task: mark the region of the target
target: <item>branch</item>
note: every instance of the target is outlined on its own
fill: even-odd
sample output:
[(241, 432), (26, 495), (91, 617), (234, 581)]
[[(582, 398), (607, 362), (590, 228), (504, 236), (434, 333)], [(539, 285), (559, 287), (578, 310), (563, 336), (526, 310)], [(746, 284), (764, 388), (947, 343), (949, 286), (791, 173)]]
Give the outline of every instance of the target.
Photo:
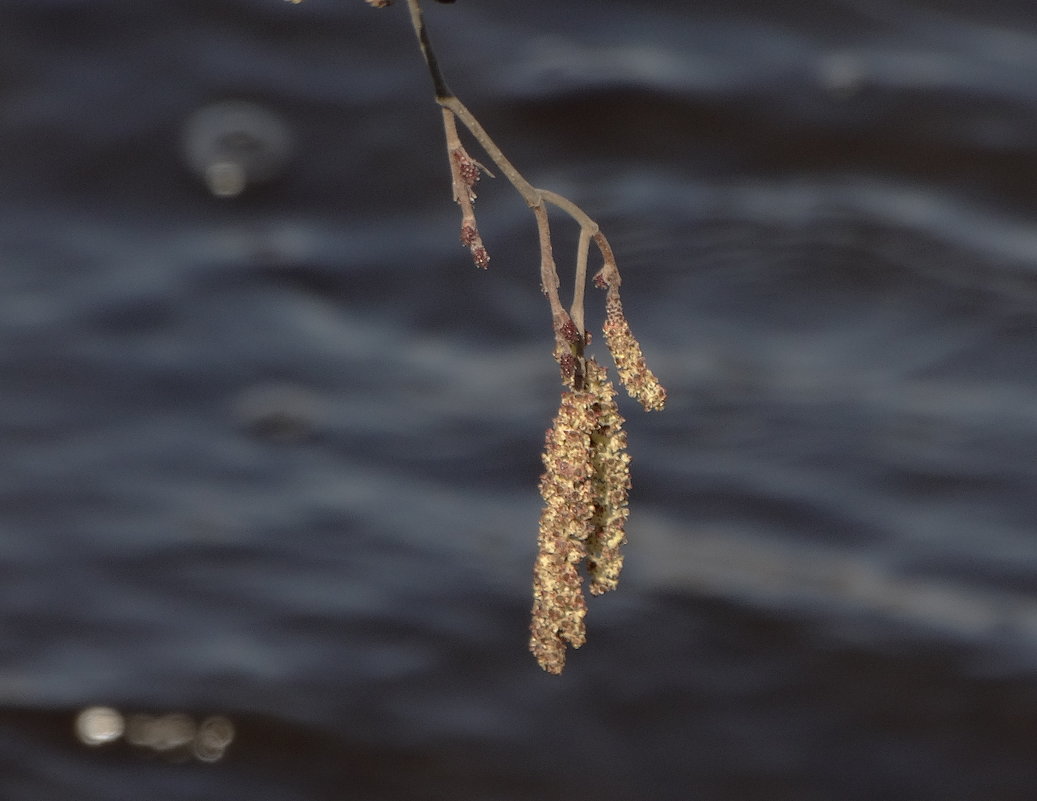
[[(537, 560), (534, 568), (533, 603), (530, 648), (543, 669), (558, 674), (564, 668), (566, 643), (577, 648), (584, 642), (585, 603), (578, 566), (583, 563), (592, 595), (616, 588), (623, 559), (618, 549), (626, 542), (627, 497), (630, 486), (625, 432), (606, 370), (583, 352), (590, 336), (585, 329), (585, 292), (591, 241), (600, 253), (603, 264), (593, 280), (596, 287), (606, 290), (604, 338), (625, 388), (646, 410), (663, 408), (667, 394), (648, 367), (624, 315), (619, 294), (621, 279), (612, 248), (596, 222), (574, 202), (554, 192), (535, 187), (524, 178), (465, 105), (449, 90), (439, 67), (425, 27), (419, 0), (407, 0), (411, 23), (441, 108), (454, 197), (462, 212), (460, 242), (469, 249), (476, 267), (486, 268), (490, 259), (479, 233), (474, 210), (475, 186), (486, 169), (468, 154), (458, 133), (458, 120), (532, 210), (537, 226), (540, 254), (540, 283), (549, 303), (555, 342), (554, 353), (564, 384), (559, 412), (546, 436), (540, 491), (545, 505), (540, 519)], [(561, 210), (580, 226), (571, 305), (566, 312), (559, 296), (560, 284), (552, 246), (548, 205)], [(390, 0), (366, 0), (373, 6), (386, 6)]]

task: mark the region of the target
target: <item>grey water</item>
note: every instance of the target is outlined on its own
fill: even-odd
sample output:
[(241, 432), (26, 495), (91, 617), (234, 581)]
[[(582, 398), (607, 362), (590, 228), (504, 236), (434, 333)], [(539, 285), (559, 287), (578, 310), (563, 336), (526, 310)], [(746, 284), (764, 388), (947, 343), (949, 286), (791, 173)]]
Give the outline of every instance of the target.
[[(378, 11), (357, 0), (169, 0), (5, 0), (0, 9), (0, 794), (10, 801), (232, 799), (798, 799), (1028, 799), (1037, 785), (1037, 402), (1037, 17), (1028, 1), (828, 0), (723, 3), (466, 0), (425, 9), (446, 78), (532, 182), (572, 197), (601, 224), (618, 256), (628, 316), (671, 402), (648, 416), (624, 401), (635, 482), (621, 588), (590, 603), (587, 640), (559, 678), (542, 674), (526, 650), (542, 442), (560, 391), (531, 215), (502, 178), (482, 180), (476, 209), (492, 262), (479, 272), (459, 243), (439, 117), (401, 2)], [(267, 166), (229, 167), (196, 125), (227, 101), (249, 104), (257, 131), (230, 143)], [(577, 233), (554, 217), (556, 257), (568, 271)], [(202, 731), (222, 731), (215, 748), (198, 750)]]

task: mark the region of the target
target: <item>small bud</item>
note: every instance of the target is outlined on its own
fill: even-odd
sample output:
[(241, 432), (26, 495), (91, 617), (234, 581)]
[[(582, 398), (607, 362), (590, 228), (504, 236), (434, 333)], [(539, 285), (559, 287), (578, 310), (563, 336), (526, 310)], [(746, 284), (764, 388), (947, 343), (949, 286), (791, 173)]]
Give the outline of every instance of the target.
[(565, 321), (562, 325), (559, 332), (564, 339), (569, 343), (576, 346), (581, 346), (583, 341), (575, 324), (570, 317), (566, 317)]
[(474, 218), (469, 218), (472, 222), (463, 221), (460, 234), (460, 241), (462, 245), (468, 248), (477, 267), (483, 269), (487, 268), (490, 258), (483, 244), (477, 228), (474, 224)]
[(457, 165), (458, 174), (469, 191), (469, 199), (474, 200), (476, 196), (473, 189), (480, 177), (480, 165), (468, 155), (464, 148), (460, 147), (453, 150), (451, 154)]
[(475, 247), (471, 248), (472, 255), (475, 266), (481, 269), (487, 269), (490, 258), (484, 246), (479, 245)]
[(576, 358), (570, 353), (562, 353), (558, 359), (563, 383), (568, 385), (572, 383), (574, 379), (576, 371)]

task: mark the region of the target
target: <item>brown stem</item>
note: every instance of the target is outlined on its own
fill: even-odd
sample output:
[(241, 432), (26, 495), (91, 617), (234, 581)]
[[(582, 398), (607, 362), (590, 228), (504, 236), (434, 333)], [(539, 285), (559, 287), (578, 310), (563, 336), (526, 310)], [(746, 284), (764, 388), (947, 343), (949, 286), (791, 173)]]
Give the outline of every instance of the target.
[(456, 96), (452, 96), (440, 97), (436, 100), (442, 107), (451, 111), (471, 133), (494, 163), (524, 199), (531, 208), (542, 205), (541, 191), (531, 185), (519, 172), (507, 158), (474, 116)]
[(551, 242), (549, 222), (546, 209), (542, 204), (532, 207), (537, 222), (541, 256), (540, 266), (542, 290), (547, 295), (551, 309), (552, 317), (556, 323), (556, 331), (560, 328), (561, 322), (568, 318), (559, 298), (559, 280), (553, 254), (553, 250)]
[(588, 254), (591, 235), (586, 227), (581, 227), (580, 238), (578, 243), (573, 295), (573, 299), (570, 313), (577, 330), (582, 336), (585, 330), (584, 299), (587, 277), (587, 268)]
[[(606, 263), (598, 276), (618, 287), (619, 276), (612, 250), (596, 222), (576, 204), (553, 191), (537, 188), (527, 181), (504, 154), (476, 118), (460, 100), (448, 90), (440, 72), (425, 29), (419, 0), (407, 0), (411, 15), (411, 21), (436, 89), (438, 104), (442, 107), (448, 148), (451, 154), (463, 150), (456, 128), (456, 119), (470, 132), (496, 166), (523, 198), (536, 215), (541, 252), (541, 279), (543, 288), (548, 297), (557, 333), (561, 320), (571, 320), (582, 337), (584, 329), (584, 292), (589, 244), (592, 237)], [(565, 313), (558, 295), (559, 280), (551, 246), (546, 204), (556, 206), (578, 223), (581, 230), (577, 256), (571, 317)], [(450, 158), (455, 199), (461, 204), (464, 217), (462, 229), (470, 219), (474, 230), (474, 215), (468, 189), (460, 178), (455, 158)]]

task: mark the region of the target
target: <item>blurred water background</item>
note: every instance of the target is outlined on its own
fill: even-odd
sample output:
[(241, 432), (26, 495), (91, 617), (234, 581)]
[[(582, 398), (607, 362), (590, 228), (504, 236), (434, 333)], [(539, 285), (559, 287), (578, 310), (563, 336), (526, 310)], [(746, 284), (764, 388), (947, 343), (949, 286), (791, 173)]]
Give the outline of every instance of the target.
[[(532, 181), (572, 197), (603, 225), (620, 259), (628, 315), (671, 399), (667, 411), (646, 416), (626, 403), (635, 485), (621, 590), (591, 602), (588, 640), (559, 679), (540, 672), (525, 649), (542, 440), (559, 392), (529, 210), (501, 179), (480, 184), (479, 222), (493, 261), (484, 274), (459, 245), (437, 110), (401, 4), (377, 12), (358, 0), (168, 0), (4, 0), (0, 17), (0, 795), (8, 801), (431, 799), (473, 800), (1032, 799), (1037, 781), (1037, 459), (1037, 21), (1030, 0), (735, 0), (725, 3), (466, 0), (425, 10), (443, 67), (453, 87)], [(232, 147), (272, 164), (261, 186), (215, 156), (206, 125), (243, 125)], [(212, 103), (245, 101), (246, 122), (222, 122)], [(565, 266), (577, 235), (558, 218), (556, 252)]]

